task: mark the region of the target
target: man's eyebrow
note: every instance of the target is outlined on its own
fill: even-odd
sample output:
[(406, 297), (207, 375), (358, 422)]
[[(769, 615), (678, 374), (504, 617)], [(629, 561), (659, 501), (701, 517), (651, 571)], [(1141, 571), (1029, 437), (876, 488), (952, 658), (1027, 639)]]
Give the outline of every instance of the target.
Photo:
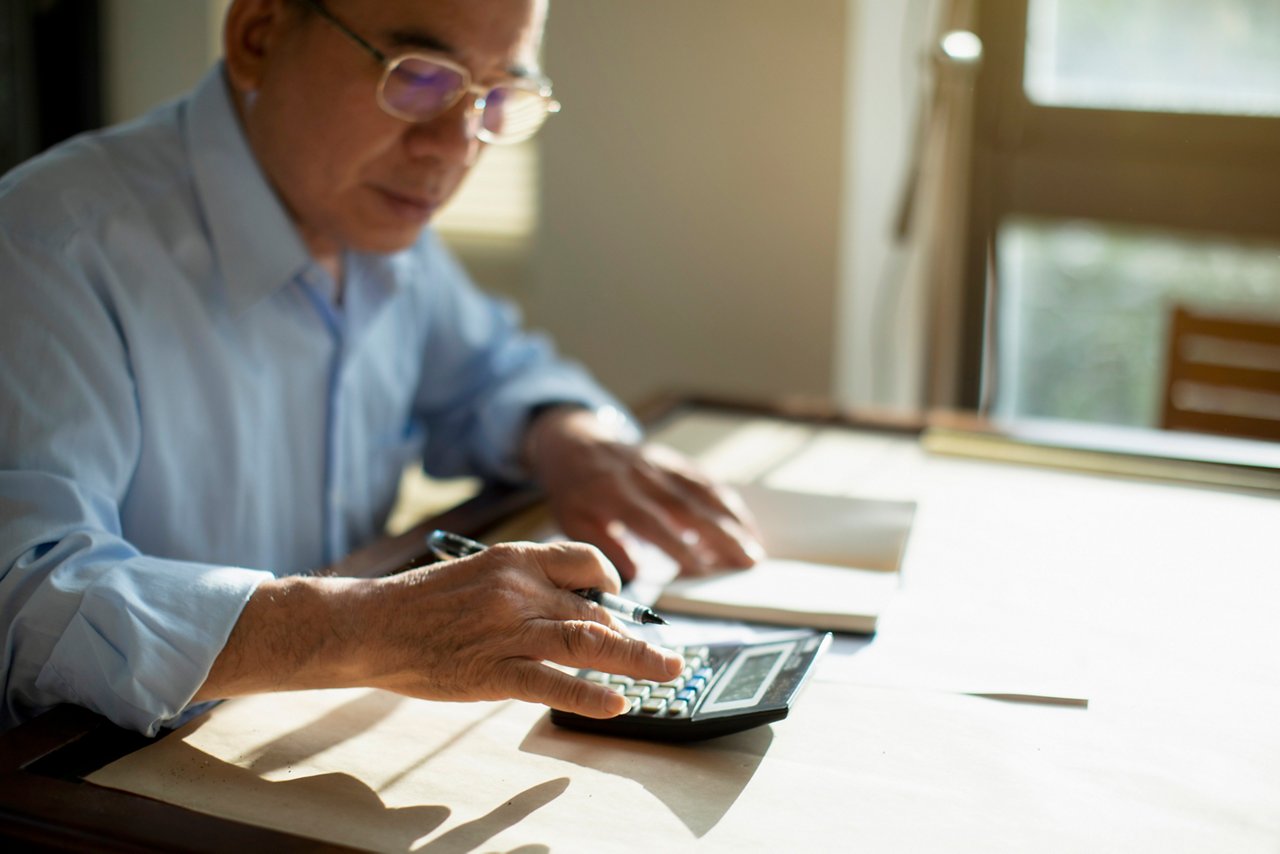
[[(396, 49), (415, 48), (442, 53), (456, 57), (456, 53), (452, 46), (438, 37), (419, 30), (396, 30), (385, 34), (386, 41)], [(515, 63), (507, 67), (507, 73), (514, 78), (535, 78), (541, 76), (537, 70), (524, 63)]]
[(452, 46), (431, 34), (416, 30), (395, 30), (386, 34), (386, 41), (398, 48), (417, 48), (451, 54), (453, 53)]

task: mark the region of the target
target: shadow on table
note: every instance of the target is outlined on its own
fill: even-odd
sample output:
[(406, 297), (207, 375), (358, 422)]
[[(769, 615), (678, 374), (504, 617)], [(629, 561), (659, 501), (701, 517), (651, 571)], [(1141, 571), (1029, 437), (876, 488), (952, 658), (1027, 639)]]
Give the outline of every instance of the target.
[(765, 726), (701, 742), (677, 744), (641, 743), (630, 739), (562, 730), (543, 717), (530, 731), (519, 747), (522, 751), (554, 758), (638, 782), (659, 799), (698, 837), (702, 837), (717, 824), (740, 795), (757, 770), (773, 739), (772, 727)]
[[(328, 773), (275, 781), (263, 779), (257, 772), (218, 760), (187, 744), (174, 744), (171, 759), (177, 769), (198, 769), (206, 791), (222, 793), (216, 805), (187, 802), (186, 806), (243, 821), (365, 849), (404, 852), (441, 827), (452, 813), (446, 805), (386, 806), (377, 793), (355, 777), (344, 773)], [(487, 841), (519, 823), (560, 796), (568, 788), (569, 778), (561, 777), (544, 781), (512, 796), (484, 815), (451, 828), (415, 850), (429, 852), (470, 852), (482, 847)], [(524, 854), (550, 851), (544, 846), (528, 845), (519, 850)]]
[[(354, 737), (372, 725), (390, 716), (407, 698), (379, 692), (363, 695), (337, 706), (313, 722), (265, 744), (240, 758), (241, 764), (219, 759), (178, 738), (155, 745), (165, 752), (163, 780), (157, 780), (146, 794), (165, 800), (165, 793), (183, 792), (177, 801), (185, 807), (240, 821), (364, 849), (404, 852), (443, 828), (452, 813), (451, 807), (435, 803), (390, 808), (370, 785), (350, 773), (334, 772), (279, 779), (296, 767)], [(570, 784), (566, 776), (541, 782), (507, 797), (487, 813), (448, 829), (416, 850), (431, 852), (470, 852), (560, 797)], [(505, 708), (500, 704), (386, 783), (390, 785)], [(525, 845), (520, 854), (547, 854), (547, 846)], [(197, 730), (205, 721), (197, 721), (192, 727)]]
[(418, 805), (406, 807), (387, 807), (375, 791), (353, 776), (343, 773), (327, 773), (275, 781), (264, 779), (256, 771), (219, 760), (181, 741), (170, 746), (169, 773), (177, 775), (200, 774), (201, 790), (211, 793), (207, 803), (200, 803), (198, 798), (183, 800), (186, 807), (266, 827), (282, 828), (291, 832), (351, 846), (389, 850), (407, 850), (416, 841), (438, 829), (452, 813), (445, 805)]
[[(448, 852), (473, 851), (501, 832), (517, 825), (532, 813), (559, 797), (569, 786), (569, 777), (560, 777), (539, 784), (523, 791), (483, 816), (450, 829), (421, 848), (415, 850), (422, 852)], [(548, 846), (526, 845), (517, 850), (524, 854), (532, 854), (551, 851)]]

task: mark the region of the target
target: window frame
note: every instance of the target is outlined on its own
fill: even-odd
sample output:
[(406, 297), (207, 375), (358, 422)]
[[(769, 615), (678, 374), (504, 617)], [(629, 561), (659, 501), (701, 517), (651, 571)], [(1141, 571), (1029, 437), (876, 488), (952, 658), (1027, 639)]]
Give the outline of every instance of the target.
[(1202, 114), (1049, 106), (1031, 103), (1023, 84), (1029, 0), (975, 0), (974, 27), (984, 46), (982, 65), (976, 78), (961, 325), (961, 354), (956, 366), (959, 405), (986, 410), (996, 391), (992, 356), (998, 340), (997, 311), (991, 302), (999, 292), (995, 239), (1002, 222), (1011, 217), (1079, 219), (1255, 239), (1280, 240), (1280, 141), (1280, 117)]

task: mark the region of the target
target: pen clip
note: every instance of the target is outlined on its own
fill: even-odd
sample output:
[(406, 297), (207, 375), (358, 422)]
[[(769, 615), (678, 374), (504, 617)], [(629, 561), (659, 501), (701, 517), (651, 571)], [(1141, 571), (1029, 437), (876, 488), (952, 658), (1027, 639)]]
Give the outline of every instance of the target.
[(466, 557), (484, 551), (487, 546), (476, 541), (451, 532), (437, 529), (431, 532), (426, 539), (427, 545), (431, 552), (439, 559), (453, 559)]

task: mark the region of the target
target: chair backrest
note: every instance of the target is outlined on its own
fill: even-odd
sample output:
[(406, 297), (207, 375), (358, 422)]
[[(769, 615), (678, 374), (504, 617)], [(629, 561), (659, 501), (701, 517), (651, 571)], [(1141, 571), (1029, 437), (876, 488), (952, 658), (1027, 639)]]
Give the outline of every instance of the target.
[(1172, 308), (1168, 334), (1162, 422), (1164, 428), (1280, 441), (1280, 317), (1219, 315), (1177, 305)]

